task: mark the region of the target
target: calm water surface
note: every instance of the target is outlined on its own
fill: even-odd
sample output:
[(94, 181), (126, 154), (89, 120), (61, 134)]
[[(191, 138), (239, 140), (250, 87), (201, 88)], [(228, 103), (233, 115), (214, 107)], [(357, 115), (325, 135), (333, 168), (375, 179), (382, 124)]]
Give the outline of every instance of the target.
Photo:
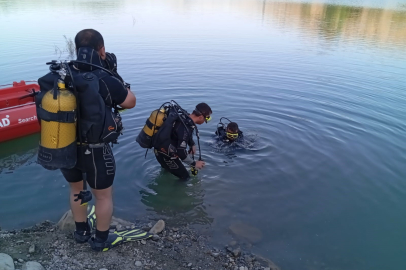
[[(71, 39), (82, 28), (95, 28), (103, 34), (107, 51), (117, 54), (119, 73), (130, 83), (137, 97), (137, 108), (124, 113), (125, 135), (114, 149), (117, 165), (115, 185), (115, 215), (133, 220), (148, 216), (153, 219), (164, 218), (173, 223), (190, 223), (211, 236), (214, 244), (222, 245), (235, 238), (250, 246), (253, 251), (271, 259), (283, 269), (406, 269), (406, 183), (406, 120), (406, 1), (273, 1), (239, 0), (93, 1), (22, 1), (0, 0), (1, 49), (0, 84), (36, 79), (47, 72), (46, 60), (68, 58), (64, 36)], [(6, 229), (28, 226), (45, 219), (56, 221), (68, 207), (68, 187), (60, 173), (47, 171), (35, 163), (38, 134), (0, 145), (0, 226)], [(144, 150), (137, 145), (135, 138), (151, 111), (170, 99), (175, 99), (190, 112), (198, 102), (205, 101), (213, 108), (214, 121), (200, 127), (202, 154), (208, 165), (189, 185), (177, 182), (171, 175), (162, 171), (151, 153), (144, 160)], [(248, 137), (246, 143), (237, 148), (219, 147), (212, 136), (219, 118), (225, 116), (237, 122)], [(246, 239), (232, 235), (230, 227), (246, 226)]]

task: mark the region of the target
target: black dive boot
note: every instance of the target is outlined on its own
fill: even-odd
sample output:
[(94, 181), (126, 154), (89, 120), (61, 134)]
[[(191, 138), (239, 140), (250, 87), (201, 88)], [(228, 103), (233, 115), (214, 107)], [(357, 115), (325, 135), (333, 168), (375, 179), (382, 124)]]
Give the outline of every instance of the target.
[(121, 244), (125, 242), (123, 237), (115, 233), (110, 233), (108, 236), (107, 240), (103, 242), (101, 240), (96, 237), (91, 237), (88, 241), (92, 249), (96, 251), (107, 251), (116, 246)]
[(75, 231), (73, 236), (76, 242), (81, 244), (84, 243), (88, 242), (91, 237), (91, 232), (89, 231)]

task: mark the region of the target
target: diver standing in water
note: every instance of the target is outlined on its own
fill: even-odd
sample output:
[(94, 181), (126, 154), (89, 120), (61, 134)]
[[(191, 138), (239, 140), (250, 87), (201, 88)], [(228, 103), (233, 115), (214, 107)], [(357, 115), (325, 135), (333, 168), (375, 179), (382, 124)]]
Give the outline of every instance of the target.
[[(113, 211), (112, 188), (116, 169), (114, 156), (109, 143), (117, 143), (117, 139), (123, 128), (117, 105), (125, 109), (133, 108), (136, 103), (136, 98), (120, 77), (115, 68), (115, 73), (106, 69), (106, 55), (103, 37), (98, 31), (91, 29), (85, 29), (76, 34), (75, 40), (77, 60), (58, 64), (56, 61), (49, 63), (51, 72), (39, 79), (41, 91), (36, 98), (38, 118), (41, 122), (41, 142), (39, 147), (38, 162), (47, 169), (60, 169), (63, 175), (70, 185), (70, 205), (76, 225), (74, 239), (79, 243), (89, 242), (92, 248), (97, 251), (106, 251), (120, 243), (133, 240), (117, 232), (109, 234), (109, 229)], [(91, 219), (87, 219), (87, 204), (91, 199), (91, 194), (86, 189), (86, 183), (90, 186), (95, 197), (95, 210), (90, 214)], [(70, 133), (61, 131), (69, 125), (74, 128)], [(67, 137), (71, 138), (68, 147), (62, 144)], [(113, 59), (113, 65), (117, 69), (116, 59)], [(92, 237), (92, 229), (96, 229), (94, 237)], [(141, 237), (149, 238), (145, 232)], [(46, 133), (55, 133), (50, 136)], [(66, 104), (71, 104), (69, 109)]]
[[(212, 109), (205, 103), (199, 103), (190, 115), (175, 102), (162, 104), (160, 109), (153, 111), (144, 128), (137, 137), (136, 141), (144, 148), (154, 148), (154, 152), (157, 160), (161, 165), (165, 169), (182, 180), (186, 181), (190, 178), (189, 173), (183, 164), (184, 163), (191, 166), (192, 174), (197, 175), (197, 170), (201, 170), (205, 166), (205, 162), (201, 160), (194, 160), (194, 154), (196, 154), (196, 146), (193, 137), (193, 133), (196, 129), (196, 134), (198, 137), (198, 133), (196, 125), (200, 125), (211, 120)], [(189, 152), (187, 149), (189, 146)]]
[[(243, 133), (239, 128), (237, 123), (232, 121), (225, 117), (222, 117), (219, 122), (217, 126), (217, 129), (215, 133), (218, 137), (219, 140), (226, 143), (231, 143), (238, 140), (242, 140), (243, 138)], [(227, 124), (222, 122), (222, 119), (226, 119), (228, 122)]]

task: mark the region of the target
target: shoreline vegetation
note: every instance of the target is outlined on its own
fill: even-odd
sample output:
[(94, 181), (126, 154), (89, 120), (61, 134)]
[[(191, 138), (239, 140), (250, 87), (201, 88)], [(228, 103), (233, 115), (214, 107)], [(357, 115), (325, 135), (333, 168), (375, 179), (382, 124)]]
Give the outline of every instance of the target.
[(74, 270), (78, 269), (95, 270), (149, 269), (164, 270), (186, 269), (197, 270), (216, 270), (220, 269), (243, 270), (280, 270), (272, 261), (244, 250), (240, 246), (235, 240), (220, 249), (208, 244), (208, 237), (199, 234), (188, 226), (176, 227), (165, 227), (164, 221), (158, 221), (154, 226), (150, 224), (134, 224), (124, 220), (113, 217), (111, 225), (111, 231), (137, 227), (155, 234), (150, 239), (125, 243), (106, 252), (94, 252), (88, 244), (77, 244), (74, 240), (72, 234), (75, 226), (71, 212), (69, 210), (57, 224), (47, 221), (35, 225), (31, 227), (19, 230), (0, 230), (0, 270), (45, 270), (61, 269)]

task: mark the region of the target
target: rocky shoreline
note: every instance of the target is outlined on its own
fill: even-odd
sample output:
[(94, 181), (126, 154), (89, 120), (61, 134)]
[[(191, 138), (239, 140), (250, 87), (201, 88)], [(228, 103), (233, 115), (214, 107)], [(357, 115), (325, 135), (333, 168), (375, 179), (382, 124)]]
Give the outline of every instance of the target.
[[(163, 220), (152, 229), (159, 227), (151, 239), (126, 243), (106, 252), (94, 252), (88, 244), (77, 244), (72, 237), (73, 222), (68, 211), (57, 225), (47, 220), (28, 229), (5, 231), (0, 230), (0, 270), (50, 270), (59, 269), (74, 270), (78, 269), (95, 270), (149, 269), (164, 270), (187, 269), (193, 270), (220, 269), (243, 270), (280, 270), (277, 266), (269, 260), (245, 251), (234, 241), (221, 248), (213, 247), (209, 245), (206, 237), (198, 234), (187, 226), (177, 228), (173, 227), (165, 227)], [(113, 218), (112, 229), (129, 228), (135, 225), (124, 220)], [(150, 231), (153, 224), (143, 224), (143, 230)]]

